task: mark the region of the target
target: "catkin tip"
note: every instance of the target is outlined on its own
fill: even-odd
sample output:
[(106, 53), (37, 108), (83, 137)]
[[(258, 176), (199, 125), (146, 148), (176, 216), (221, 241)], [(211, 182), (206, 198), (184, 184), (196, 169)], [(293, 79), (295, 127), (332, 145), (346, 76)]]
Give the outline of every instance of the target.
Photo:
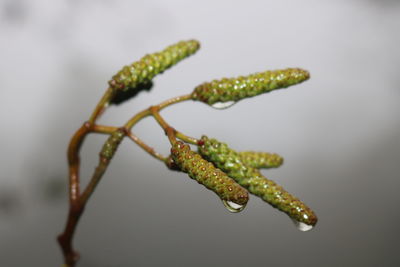
[(239, 185), (222, 171), (214, 166), (213, 164), (204, 159), (197, 153), (191, 150), (189, 146), (180, 141), (176, 141), (171, 148), (171, 155), (174, 162), (180, 170), (186, 173), (193, 179), (207, 188), (215, 192), (219, 196), (221, 200), (230, 201), (239, 205), (245, 205), (248, 200), (248, 194), (246, 190)]

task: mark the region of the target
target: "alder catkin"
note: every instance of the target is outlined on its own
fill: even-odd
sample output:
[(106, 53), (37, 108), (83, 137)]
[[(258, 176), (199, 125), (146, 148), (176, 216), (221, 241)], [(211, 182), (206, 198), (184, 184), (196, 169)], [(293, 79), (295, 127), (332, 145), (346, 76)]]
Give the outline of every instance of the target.
[(173, 45), (169, 46), (161, 52), (157, 52), (152, 54), (148, 54), (142, 58), (140, 60), (122, 68), (109, 82), (109, 86), (117, 90), (127, 91), (141, 84), (150, 82), (157, 74), (161, 73), (185, 58), (195, 53), (199, 49), (200, 45), (198, 41), (194, 40), (190, 40), (186, 41), (181, 41)]
[(276, 168), (282, 165), (284, 160), (281, 156), (275, 153), (260, 152), (248, 151), (244, 151), (242, 152), (238, 152), (242, 162), (248, 166), (258, 169), (263, 168)]
[(276, 208), (284, 212), (290, 217), (298, 222), (302, 222), (308, 225), (315, 225), (317, 221), (317, 218), (313, 211), (297, 198), (286, 191), (280, 186), (273, 181), (266, 178), (256, 169), (249, 166), (243, 163), (239, 154), (224, 143), (222, 143), (215, 139), (210, 139), (204, 136), (201, 139), (203, 145), (199, 145), (199, 153), (206, 159), (214, 163), (215, 166), (219, 168), (241, 185), (250, 191), (249, 192), (261, 198)]
[(246, 76), (242, 76), (235, 78), (225, 78), (218, 80), (214, 80), (210, 82), (206, 82), (196, 87), (192, 93), (192, 99), (203, 102), (209, 105), (217, 103), (232, 102), (230, 101), (236, 102), (242, 99), (255, 96), (264, 93), (277, 89), (289, 87), (289, 86), (300, 83), (310, 78), (310, 76), (308, 71), (298, 68), (288, 68), (288, 69), (268, 71), (253, 74)]
[(100, 151), (100, 156), (106, 159), (111, 160), (111, 159), (114, 155), (118, 147), (122, 140), (125, 136), (125, 132), (123, 130), (119, 129), (119, 130), (113, 132), (109, 137), (103, 146), (101, 152)]
[(190, 149), (189, 145), (183, 143), (183, 142), (178, 141), (171, 147), (171, 152), (172, 158), (181, 171), (187, 173), (190, 177), (214, 192), (223, 200), (233, 202), (239, 205), (245, 205), (248, 200), (248, 192), (222, 171), (214, 166), (213, 164), (205, 160), (197, 153)]

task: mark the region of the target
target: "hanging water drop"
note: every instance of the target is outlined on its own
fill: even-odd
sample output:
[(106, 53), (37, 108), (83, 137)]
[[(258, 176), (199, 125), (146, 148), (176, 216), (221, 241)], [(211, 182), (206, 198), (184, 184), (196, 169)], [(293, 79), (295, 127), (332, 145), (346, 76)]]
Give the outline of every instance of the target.
[(247, 205), (242, 205), (232, 202), (233, 201), (222, 200), (222, 201), (224, 205), (227, 209), (229, 211), (233, 213), (237, 213), (243, 210), (246, 206)]
[(293, 219), (292, 220), (295, 225), (297, 229), (304, 232), (312, 230), (314, 226), (313, 225), (309, 225), (305, 223), (297, 221)]
[(225, 109), (230, 107), (236, 103), (235, 101), (229, 101), (227, 102), (217, 102), (211, 105), (213, 108), (218, 109)]

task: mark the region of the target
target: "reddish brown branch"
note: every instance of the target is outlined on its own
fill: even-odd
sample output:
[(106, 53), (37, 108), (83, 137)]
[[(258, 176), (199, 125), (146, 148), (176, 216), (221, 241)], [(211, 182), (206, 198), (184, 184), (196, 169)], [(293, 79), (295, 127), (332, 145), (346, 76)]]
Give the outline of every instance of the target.
[(130, 131), (127, 134), (127, 136), (144, 150), (152, 156), (162, 161), (166, 161), (166, 157), (165, 157), (156, 151), (151, 147), (145, 143), (138, 137)]
[(86, 136), (92, 130), (92, 124), (86, 121), (77, 131), (71, 139), (67, 153), (69, 165), (69, 201), (70, 207), (64, 232), (58, 236), (58, 241), (63, 252), (65, 263), (69, 266), (74, 266), (79, 257), (79, 254), (73, 250), (72, 244), (72, 240), (77, 224), (84, 208), (79, 204), (80, 189), (79, 170), (80, 164), (79, 151)]
[(87, 134), (91, 132), (93, 126), (90, 122), (85, 122), (77, 131), (71, 139), (68, 149), (67, 155), (68, 157), (70, 178), (69, 181), (69, 190), (70, 204), (76, 202), (78, 198), (80, 193), (79, 182), (79, 167), (80, 163), (79, 152), (83, 142)]
[(100, 157), (99, 163), (95, 170), (95, 171), (90, 181), (85, 190), (82, 194), (80, 198), (80, 205), (85, 206), (88, 200), (94, 191), (97, 185), (101, 179), (107, 168), (110, 162), (107, 158)]
[[(92, 132), (106, 134), (112, 134), (122, 129), (125, 135), (127, 135), (136, 143), (150, 154), (164, 162), (166, 158), (157, 152), (133, 134), (130, 130), (138, 121), (148, 116), (153, 116), (165, 131), (171, 142), (175, 140), (175, 134), (190, 143), (196, 143), (197, 139), (187, 136), (182, 133), (176, 131), (166, 123), (159, 113), (160, 110), (170, 105), (191, 99), (191, 95), (186, 95), (173, 98), (163, 102), (156, 106), (151, 107), (138, 113), (121, 128), (94, 124), (104, 111), (114, 94), (113, 89), (108, 89), (93, 112), (89, 120), (79, 128), (71, 139), (68, 149), (69, 177), (69, 202), (70, 206), (64, 232), (57, 237), (64, 256), (64, 260), (67, 267), (74, 267), (79, 259), (79, 253), (73, 249), (72, 241), (75, 231), (80, 218), (89, 199), (106, 170), (110, 162), (111, 158), (100, 157), (99, 163), (88, 185), (82, 194), (80, 192), (80, 181), (79, 177), (80, 163), (79, 153), (86, 136)], [(119, 142), (115, 148), (119, 145)]]

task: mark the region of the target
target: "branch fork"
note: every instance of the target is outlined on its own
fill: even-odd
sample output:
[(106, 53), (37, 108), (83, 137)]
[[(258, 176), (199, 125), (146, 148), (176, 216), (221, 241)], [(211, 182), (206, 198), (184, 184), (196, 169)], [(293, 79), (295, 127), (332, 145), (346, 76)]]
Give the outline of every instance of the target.
[[(228, 107), (227, 103), (235, 103), (242, 99), (251, 97), (277, 89), (284, 88), (301, 82), (309, 78), (308, 71), (296, 68), (263, 72), (235, 78), (217, 80), (197, 86), (192, 93), (172, 98), (147, 108), (139, 112), (121, 126), (102, 125), (97, 123), (102, 114), (106, 111), (109, 105), (116, 104), (115, 99), (119, 96), (129, 94), (133, 96), (148, 85), (152, 83), (152, 79), (181, 60), (195, 53), (200, 47), (199, 43), (193, 39), (172, 45), (160, 52), (148, 55), (124, 68), (111, 78), (108, 88), (96, 106), (88, 120), (75, 132), (70, 141), (67, 153), (69, 168), (69, 210), (64, 230), (57, 238), (64, 257), (65, 267), (74, 267), (79, 259), (79, 254), (73, 247), (73, 238), (78, 223), (87, 203), (107, 169), (121, 142), (126, 137), (132, 141), (153, 157), (162, 162), (170, 169), (185, 172), (192, 178), (217, 194), (230, 212), (239, 212), (244, 208), (248, 200), (248, 191), (262, 198), (267, 202), (296, 219), (298, 223), (315, 225), (316, 219), (311, 210), (274, 183), (259, 174), (258, 169), (279, 167), (283, 162), (283, 158), (276, 154), (260, 152), (236, 152), (213, 139), (208, 139), (204, 136), (200, 139), (188, 136), (169, 125), (160, 113), (165, 108), (186, 101), (200, 101), (215, 108), (223, 106)], [(98, 164), (88, 184), (82, 191), (80, 187), (80, 150), (86, 136), (91, 133), (110, 135), (100, 151)], [(144, 142), (132, 132), (132, 128), (145, 117), (153, 117), (164, 131), (171, 144), (171, 153), (166, 157)], [(191, 150), (189, 143), (199, 147), (198, 153)], [(251, 180), (245, 175), (251, 175), (258, 178)], [(263, 183), (267, 185), (262, 188), (258, 185)], [(310, 216), (312, 220), (302, 219)]]

